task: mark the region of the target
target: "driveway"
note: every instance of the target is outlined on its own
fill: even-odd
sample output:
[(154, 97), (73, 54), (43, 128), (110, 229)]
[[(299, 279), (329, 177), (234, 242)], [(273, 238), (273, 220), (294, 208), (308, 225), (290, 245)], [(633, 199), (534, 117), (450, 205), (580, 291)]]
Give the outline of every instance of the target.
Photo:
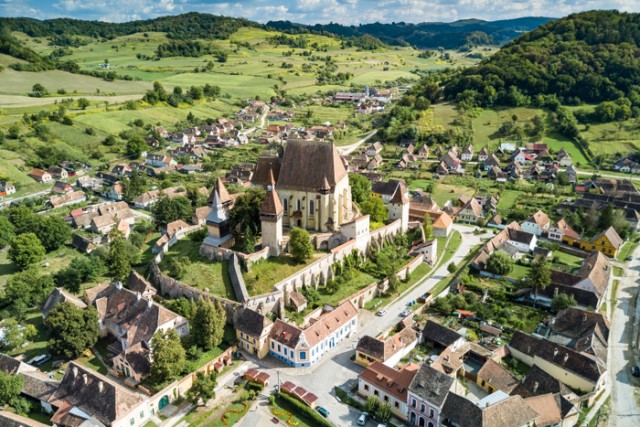
[(640, 266), (640, 247), (633, 253), (633, 259), (625, 271), (625, 276), (620, 279), (617, 294), (617, 299), (612, 310), (609, 339), (609, 371), (612, 388), (612, 395), (611, 413), (609, 419), (609, 425), (619, 427), (636, 427), (640, 425), (640, 411), (635, 398), (635, 390), (640, 384), (639, 379), (631, 376), (631, 366), (635, 364), (635, 358), (630, 346), (634, 316), (632, 312), (635, 308), (635, 299), (637, 298)]
[(292, 368), (270, 357), (260, 360), (252, 360), (254, 367), (267, 371), (271, 376), (270, 382), (272, 386), (277, 384), (279, 372), (281, 382), (288, 380), (302, 386), (319, 397), (318, 405), (326, 408), (330, 413), (329, 419), (335, 426), (355, 426), (360, 413), (349, 406), (340, 403), (333, 393), (333, 387), (347, 385), (346, 389), (350, 389), (352, 385), (357, 384), (357, 376), (362, 372), (363, 368), (350, 360), (358, 340), (365, 335), (375, 336), (391, 327), (401, 320), (400, 314), (406, 307), (406, 302), (416, 299), (433, 288), (440, 280), (448, 275), (447, 266), (452, 260), (457, 266), (469, 252), (485, 238), (492, 235), (488, 232), (477, 236), (473, 232), (477, 227), (455, 224), (453, 228), (462, 234), (462, 243), (449, 262), (439, 266), (433, 274), (419, 282), (412, 290), (398, 298), (387, 306), (387, 315), (380, 317), (376, 316), (366, 310), (361, 310), (359, 316), (360, 327), (356, 335), (351, 338), (340, 343), (333, 352), (326, 356), (316, 365), (310, 368)]

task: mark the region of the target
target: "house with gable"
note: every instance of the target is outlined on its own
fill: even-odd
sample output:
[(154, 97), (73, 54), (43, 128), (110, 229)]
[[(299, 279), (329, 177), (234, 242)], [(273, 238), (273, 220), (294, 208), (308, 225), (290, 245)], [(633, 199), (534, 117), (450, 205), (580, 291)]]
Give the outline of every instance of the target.
[(476, 224), (481, 220), (485, 219), (484, 211), (480, 203), (474, 198), (471, 198), (466, 204), (458, 213), (458, 220), (469, 223)]
[(484, 171), (487, 172), (491, 170), (496, 166), (499, 170), (500, 168), (500, 161), (496, 155), (495, 154), (491, 154), (486, 157), (482, 162), (483, 162)]
[(539, 210), (526, 220), (521, 223), (522, 229), (527, 232), (535, 235), (540, 236), (548, 231), (551, 225), (551, 221), (547, 214)]
[(489, 157), (490, 156), (489, 151), (487, 148), (488, 147), (484, 147), (479, 151), (478, 156), (478, 162), (481, 163), (485, 162)]
[(346, 339), (357, 330), (357, 321), (358, 311), (350, 300), (312, 320), (310, 325), (303, 329), (295, 325), (276, 320), (269, 335), (269, 354), (278, 359), (294, 367), (310, 366), (316, 362), (325, 354), (330, 351), (339, 343)]
[(579, 248), (586, 251), (599, 251), (612, 258), (616, 258), (618, 251), (624, 242), (612, 226), (592, 238), (591, 240), (586, 240), (579, 238), (574, 238), (568, 235), (563, 235), (563, 243)]
[(15, 185), (7, 181), (0, 181), (0, 196), (6, 196), (14, 194), (16, 192), (16, 188)]
[(474, 153), (473, 147), (474, 146), (470, 144), (461, 151), (460, 158), (463, 161), (472, 161)]
[(269, 337), (274, 324), (269, 318), (259, 313), (248, 308), (242, 308), (237, 311), (235, 324), (236, 334), (240, 348), (246, 351), (250, 354), (254, 354), (261, 359), (265, 357), (269, 352)]
[(472, 401), (455, 393), (449, 393), (443, 406), (439, 425), (450, 427), (534, 427), (539, 416), (520, 396), (511, 396), (499, 391), (484, 398), (477, 402)]
[(358, 394), (366, 399), (370, 397), (375, 397), (382, 403), (386, 403), (390, 405), (392, 413), (403, 420), (407, 419), (407, 413), (408, 389), (418, 371), (418, 366), (412, 363), (409, 363), (399, 370), (393, 368), (376, 361), (367, 367), (358, 377)]
[(408, 388), (408, 394), (407, 399), (408, 411), (407, 420), (411, 426), (432, 427), (438, 426), (440, 417), (445, 401), (456, 381), (454, 377), (448, 375), (443, 372), (432, 367), (428, 363), (423, 363), (411, 382)]
[(562, 167), (568, 167), (572, 166), (572, 158), (563, 148), (557, 152), (556, 155), (556, 162)]
[(553, 226), (549, 228), (547, 236), (549, 240), (557, 241), (561, 243), (565, 235), (572, 239), (578, 239), (579, 237), (578, 233), (571, 228), (568, 224), (564, 218), (562, 218)]

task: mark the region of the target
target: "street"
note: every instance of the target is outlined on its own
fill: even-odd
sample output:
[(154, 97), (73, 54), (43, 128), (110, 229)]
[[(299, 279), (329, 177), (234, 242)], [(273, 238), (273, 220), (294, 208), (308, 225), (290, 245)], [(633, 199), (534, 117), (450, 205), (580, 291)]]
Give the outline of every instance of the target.
[(612, 388), (611, 401), (611, 413), (609, 417), (609, 425), (619, 427), (635, 427), (640, 425), (640, 413), (635, 396), (635, 390), (640, 383), (639, 379), (631, 376), (631, 367), (636, 363), (634, 353), (630, 347), (633, 324), (632, 312), (635, 308), (635, 299), (637, 295), (640, 266), (640, 248), (637, 248), (633, 254), (633, 258), (625, 271), (625, 277), (620, 281), (617, 293), (617, 299), (612, 310), (612, 317), (610, 321), (609, 346), (609, 371)]
[(377, 130), (374, 130), (366, 136), (360, 140), (352, 144), (346, 146), (340, 147), (336, 147), (340, 155), (345, 155), (349, 154), (355, 150), (372, 137), (377, 133)]
[(357, 376), (364, 369), (350, 359), (358, 339), (365, 335), (376, 336), (388, 329), (401, 320), (400, 314), (406, 307), (406, 302), (416, 299), (433, 288), (440, 280), (448, 275), (447, 266), (451, 261), (459, 265), (464, 257), (485, 238), (490, 237), (490, 232), (479, 235), (472, 233), (477, 227), (455, 224), (453, 228), (462, 234), (462, 241), (461, 245), (448, 262), (440, 265), (432, 275), (421, 281), (411, 290), (394, 301), (387, 306), (387, 313), (381, 318), (366, 310), (360, 310), (359, 317), (360, 328), (356, 336), (344, 341), (330, 354), (326, 356), (317, 365), (307, 368), (292, 368), (270, 357), (260, 360), (253, 360), (252, 367), (267, 371), (271, 376), (271, 385), (277, 384), (279, 372), (281, 382), (288, 380), (302, 386), (318, 396), (318, 405), (327, 409), (330, 413), (329, 420), (336, 426), (356, 425), (359, 412), (352, 408), (339, 402), (332, 391), (334, 386), (340, 386), (350, 382), (357, 385)]

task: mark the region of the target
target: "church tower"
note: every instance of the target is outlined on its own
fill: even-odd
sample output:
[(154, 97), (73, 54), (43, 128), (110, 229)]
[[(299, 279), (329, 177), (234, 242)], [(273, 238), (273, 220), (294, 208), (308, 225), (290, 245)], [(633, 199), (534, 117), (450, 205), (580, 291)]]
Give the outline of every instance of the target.
[(401, 229), (402, 233), (406, 233), (408, 230), (409, 217), (410, 201), (407, 195), (407, 189), (404, 184), (400, 183), (388, 204), (388, 217), (390, 221), (401, 220)]
[(208, 231), (208, 235), (204, 240), (203, 245), (215, 247), (223, 247), (227, 248), (233, 245), (232, 239), (233, 235), (229, 216), (229, 212), (233, 204), (233, 201), (220, 178), (218, 178), (209, 198), (209, 202), (212, 208), (206, 218), (206, 222)]
[(280, 256), (283, 237), (283, 226), (282, 222), (283, 212), (283, 207), (278, 194), (275, 188), (275, 182), (272, 171), (269, 171), (269, 181), (265, 198), (260, 210), (261, 227), (262, 235), (262, 247), (269, 247), (269, 256)]

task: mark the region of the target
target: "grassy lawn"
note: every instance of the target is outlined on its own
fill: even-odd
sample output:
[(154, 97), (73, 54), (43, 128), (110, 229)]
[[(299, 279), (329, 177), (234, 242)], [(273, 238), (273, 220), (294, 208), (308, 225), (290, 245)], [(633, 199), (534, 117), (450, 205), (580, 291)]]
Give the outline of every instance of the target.
[(576, 267), (580, 267), (583, 261), (583, 259), (577, 256), (572, 255), (564, 252), (559, 251), (555, 251), (553, 254), (554, 261), (558, 263)]
[[(16, 356), (20, 354), (24, 354), (25, 362), (36, 356), (48, 353), (47, 348), (47, 342), (49, 338), (44, 326), (42, 316), (39, 309), (29, 311), (24, 322), (21, 323), (24, 325), (31, 324), (37, 329), (37, 335), (31, 340), (27, 346), (16, 349), (8, 353), (11, 356)], [(9, 313), (5, 311), (1, 312), (3, 319), (11, 317)]]
[(410, 289), (431, 271), (431, 266), (425, 263), (421, 263), (411, 274), (408, 281), (401, 281), (398, 289), (396, 293), (384, 295), (373, 299), (364, 305), (367, 310), (377, 310), (387, 305), (388, 304), (399, 295)]
[[(458, 231), (454, 230), (449, 237), (449, 243), (441, 257), (438, 254), (438, 261), (439, 265), (446, 265), (461, 245), (462, 240), (462, 236)], [(437, 252), (444, 250), (445, 242), (442, 242), (442, 250), (441, 247), (441, 242), (439, 238)]]
[(514, 207), (519, 196), (525, 193), (517, 190), (505, 190), (501, 193), (499, 202), (497, 206), (498, 210), (501, 211), (508, 210)]
[(185, 274), (180, 280), (182, 282), (199, 289), (206, 290), (212, 294), (235, 300), (235, 295), (228, 274), (228, 265), (227, 261), (215, 262), (209, 261), (199, 255), (200, 242), (194, 242), (187, 238), (177, 242), (168, 252), (163, 260), (160, 264), (160, 269), (166, 268), (167, 262), (171, 257), (187, 257), (191, 263)]
[(248, 292), (252, 296), (267, 293), (272, 291), (275, 284), (297, 272), (306, 266), (323, 256), (318, 254), (313, 258), (302, 264), (298, 264), (291, 256), (285, 255), (278, 257), (259, 261), (251, 265), (249, 272), (244, 273), (244, 278)]
[(522, 279), (526, 277), (529, 271), (529, 267), (524, 266), (517, 264), (514, 263), (512, 270), (508, 275), (510, 277), (516, 279)]
[(363, 288), (377, 281), (376, 278), (364, 272), (354, 269), (353, 272), (353, 278), (347, 282), (341, 285), (335, 293), (331, 294), (328, 292), (326, 287), (320, 287), (318, 290), (321, 296), (322, 303), (326, 303), (335, 306), (342, 300)]
[(623, 245), (619, 251), (617, 258), (620, 261), (625, 261), (628, 256), (633, 254), (634, 251), (638, 245), (638, 243), (634, 241), (630, 240), (629, 240), (623, 243)]
[(88, 350), (78, 358), (75, 361), (79, 363), (104, 375), (106, 375), (108, 371), (105, 367), (99, 360), (95, 354), (89, 350)]
[(619, 277), (623, 275), (624, 273), (624, 269), (620, 267), (614, 266), (613, 269), (614, 275)]
[(455, 200), (459, 198), (463, 194), (469, 197), (473, 196), (475, 194), (476, 190), (470, 187), (459, 186), (448, 184), (438, 182), (431, 196), (440, 206), (444, 205), (448, 200)]

